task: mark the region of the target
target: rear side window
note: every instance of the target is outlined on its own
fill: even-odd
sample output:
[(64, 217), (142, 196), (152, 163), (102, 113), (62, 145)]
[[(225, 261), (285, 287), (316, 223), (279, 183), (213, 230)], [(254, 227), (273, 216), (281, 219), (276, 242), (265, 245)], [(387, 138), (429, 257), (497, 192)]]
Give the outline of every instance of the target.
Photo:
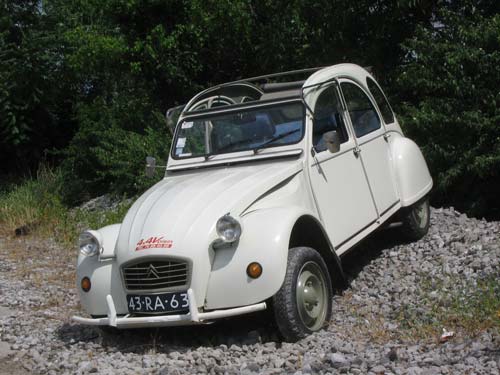
[(375, 100), (380, 110), (385, 123), (389, 124), (394, 122), (394, 116), (388, 102), (383, 93), (374, 80), (368, 77), (367, 80), (367, 85)]
[(374, 106), (366, 93), (360, 88), (358, 86), (348, 82), (341, 82), (341, 88), (344, 96), (356, 137), (358, 138), (375, 131), (381, 127), (381, 122), (378, 114), (376, 111)]

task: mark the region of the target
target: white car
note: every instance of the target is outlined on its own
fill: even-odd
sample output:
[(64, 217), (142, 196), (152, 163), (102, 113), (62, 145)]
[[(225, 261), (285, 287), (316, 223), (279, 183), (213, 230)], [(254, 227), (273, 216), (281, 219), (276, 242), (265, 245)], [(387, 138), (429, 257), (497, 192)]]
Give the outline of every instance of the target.
[[(401, 230), (409, 239), (416, 240), (427, 233), (430, 219), (428, 195), (433, 183), (419, 147), (404, 135), (384, 94), (370, 73), (357, 65), (341, 64), (325, 68), (307, 69), (252, 78), (215, 86), (196, 95), (186, 105), (166, 113), (170, 122), (179, 114), (164, 178), (147, 191), (133, 204), (122, 223), (83, 232), (80, 237), (77, 280), (81, 304), (91, 317), (73, 317), (75, 321), (84, 324), (125, 328), (197, 324), (271, 308), (280, 332), (286, 340), (295, 341), (326, 326), (330, 320), (333, 292), (344, 280), (340, 256), (385, 223), (399, 221)], [(156, 167), (154, 158), (148, 158), (148, 173)], [(305, 75), (307, 79), (295, 80), (290, 78)]]

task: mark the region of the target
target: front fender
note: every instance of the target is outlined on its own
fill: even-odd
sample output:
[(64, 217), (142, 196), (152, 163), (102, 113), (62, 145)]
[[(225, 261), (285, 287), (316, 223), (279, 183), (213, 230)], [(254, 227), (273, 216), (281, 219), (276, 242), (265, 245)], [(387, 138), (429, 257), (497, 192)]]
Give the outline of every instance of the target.
[[(247, 305), (257, 303), (267, 299), (275, 294), (281, 286), (285, 276), (291, 232), (295, 223), (300, 216), (310, 213), (299, 207), (282, 207), (262, 209), (250, 212), (242, 217), (242, 235), (237, 246), (219, 249), (215, 250), (215, 256), (210, 275), (207, 290), (205, 307), (209, 309), (216, 309)], [(246, 269), (250, 262), (259, 262), (264, 270), (259, 278), (253, 279), (247, 276)]]
[(120, 229), (121, 224), (114, 224), (101, 228), (97, 231), (101, 233), (103, 240), (103, 248), (102, 252), (100, 256), (101, 259), (113, 257), (115, 256), (115, 252), (116, 244)]
[(419, 148), (416, 143), (409, 139), (404, 137), (397, 137), (392, 140), (390, 144), (395, 174), (396, 182), (399, 193), (402, 207), (409, 206), (417, 201), (428, 193), (432, 189), (433, 182), (425, 160)]
[[(107, 310), (106, 295), (111, 294), (115, 302), (118, 313), (127, 313), (127, 307), (123, 301), (125, 301), (124, 289), (121, 281), (120, 270), (114, 259), (114, 251), (120, 227), (120, 224), (109, 225), (98, 230), (102, 236), (103, 242), (103, 250), (99, 256), (87, 257), (79, 254), (77, 265), (77, 289), (79, 293), (82, 307), (91, 315), (106, 315)], [(80, 286), (80, 282), (83, 277), (90, 277), (92, 287), (89, 292), (83, 292)]]

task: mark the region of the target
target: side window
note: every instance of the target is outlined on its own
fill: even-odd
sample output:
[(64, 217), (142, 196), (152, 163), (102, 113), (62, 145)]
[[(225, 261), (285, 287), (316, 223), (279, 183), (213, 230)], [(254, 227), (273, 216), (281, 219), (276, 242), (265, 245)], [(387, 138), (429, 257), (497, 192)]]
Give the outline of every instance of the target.
[(367, 80), (367, 85), (377, 104), (379, 108), (385, 123), (389, 124), (394, 122), (394, 116), (390, 106), (386, 98), (383, 93), (374, 80), (368, 77)]
[(313, 132), (313, 146), (317, 152), (325, 151), (327, 149), (322, 137), (324, 133), (335, 130), (338, 133), (341, 143), (345, 143), (348, 139), (348, 135), (346, 129), (342, 116), (341, 105), (336, 90), (336, 86), (330, 86), (322, 91), (317, 100), (314, 109)]
[(357, 86), (351, 83), (343, 82), (341, 85), (342, 90), (353, 126), (357, 138), (361, 137), (380, 128), (382, 126), (378, 115), (368, 96)]

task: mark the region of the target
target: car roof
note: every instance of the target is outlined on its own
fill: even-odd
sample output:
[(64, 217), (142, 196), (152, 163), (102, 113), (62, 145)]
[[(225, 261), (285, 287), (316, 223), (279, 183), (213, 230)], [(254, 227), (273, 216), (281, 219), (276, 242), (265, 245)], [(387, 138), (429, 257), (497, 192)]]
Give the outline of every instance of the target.
[(364, 68), (358, 65), (349, 63), (343, 63), (327, 67), (322, 69), (314, 73), (305, 81), (304, 86), (316, 85), (321, 83), (334, 77), (349, 77), (354, 79), (358, 81), (364, 81), (366, 77), (371, 75), (368, 70), (370, 68)]
[[(348, 77), (358, 81), (361, 85), (366, 85), (366, 77), (371, 75), (368, 70), (358, 65), (349, 63), (343, 63), (325, 67), (309, 68), (258, 76), (225, 83), (210, 87), (198, 93), (185, 105), (176, 107), (167, 111), (167, 122), (171, 121), (173, 127), (177, 121), (172, 118), (174, 109), (181, 117), (195, 113), (204, 112), (210, 112), (212, 108), (196, 109), (198, 103), (210, 101), (211, 97), (215, 100), (228, 98), (234, 100), (234, 105), (225, 103), (224, 108), (228, 109), (236, 106), (256, 104), (263, 101), (272, 101), (284, 99), (302, 98), (302, 91), (306, 88), (320, 85), (335, 78)], [(306, 78), (299, 80), (281, 81), (286, 77), (299, 77)], [(221, 106), (213, 107), (221, 111)], [(274, 79), (281, 82), (269, 82)]]

